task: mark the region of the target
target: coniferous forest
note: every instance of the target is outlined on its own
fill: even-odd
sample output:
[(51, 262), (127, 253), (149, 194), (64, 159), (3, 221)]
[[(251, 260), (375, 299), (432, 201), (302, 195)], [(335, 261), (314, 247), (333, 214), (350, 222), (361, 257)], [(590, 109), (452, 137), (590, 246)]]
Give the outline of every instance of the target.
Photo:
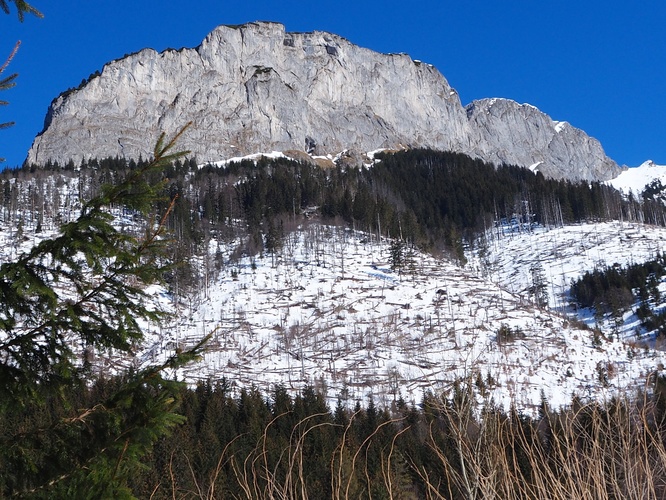
[[(504, 412), (490, 406), (482, 409), (475, 407), (473, 392), (484, 390), (482, 381), (462, 381), (445, 394), (424, 394), (420, 406), (408, 405), (399, 398), (388, 408), (378, 408), (372, 400), (350, 404), (342, 398), (331, 408), (320, 393), (307, 386), (295, 397), (278, 385), (270, 395), (248, 388), (235, 393), (225, 378), (179, 391), (179, 411), (186, 419), (158, 441), (129, 476), (127, 486), (138, 498), (286, 498), (293, 499), (354, 498), (453, 499), (486, 498), (589, 498), (658, 499), (666, 495), (666, 384), (663, 379), (653, 379), (650, 396), (638, 394), (626, 399), (584, 404), (575, 397), (569, 409), (554, 412), (543, 400), (538, 416), (527, 416), (515, 410)], [(48, 402), (48, 411), (25, 408), (11, 415), (0, 414), (0, 425), (11, 428), (26, 419), (45, 428), (73, 413), (54, 395)], [(88, 408), (93, 401), (110, 396), (121, 385), (118, 379), (99, 379), (91, 386), (67, 395), (74, 408)], [(50, 454), (61, 442), (54, 436), (38, 453)], [(51, 462), (40, 462), (44, 474), (50, 473)], [(9, 492), (6, 478), (0, 484), (5, 493)]]
[(666, 493), (666, 424), (666, 381), (654, 379), (652, 397), (637, 396), (639, 404), (620, 399), (601, 404), (583, 404), (574, 398), (571, 409), (555, 412), (543, 400), (538, 417), (529, 417), (514, 410), (507, 413), (491, 407), (476, 409), (472, 393), (483, 390), (483, 382), (460, 381), (445, 395), (425, 394), (419, 407), (406, 405), (400, 398), (389, 408), (377, 408), (372, 400), (348, 406), (340, 399), (334, 408), (329, 408), (321, 395), (308, 386), (294, 398), (279, 386), (268, 396), (248, 388), (233, 398), (224, 381), (203, 383), (182, 393), (182, 409), (188, 422), (158, 444), (137, 484), (148, 496), (161, 483), (161, 495), (170, 496), (172, 492), (216, 492), (212, 497), (275, 498), (557, 498), (567, 490), (583, 497), (596, 491), (604, 498), (662, 498)]
[[(249, 235), (248, 252), (259, 252), (265, 243), (262, 234), (278, 235), (289, 229), (284, 225), (301, 217), (317, 217), (329, 223), (349, 225), (357, 229), (411, 242), (428, 251), (444, 253), (463, 261), (465, 245), (473, 247), (484, 233), (501, 223), (512, 222), (522, 230), (539, 225), (550, 227), (586, 221), (618, 220), (637, 221), (659, 225), (666, 225), (666, 211), (661, 203), (648, 199), (642, 202), (624, 197), (612, 187), (603, 184), (550, 179), (524, 168), (506, 165), (495, 166), (459, 153), (412, 150), (396, 153), (382, 153), (372, 167), (335, 166), (327, 168), (286, 158), (247, 160), (221, 167), (211, 165), (199, 167), (194, 159), (172, 164), (163, 174), (168, 180), (166, 198), (179, 195), (169, 222), (179, 241), (191, 251), (212, 234), (221, 237), (241, 232)], [(139, 167), (143, 163), (118, 159), (90, 160), (78, 166), (71, 163), (64, 166), (48, 164), (44, 170), (58, 170), (90, 178), (81, 182), (88, 191), (83, 196), (94, 195), (99, 186), (119, 178), (126, 171)], [(5, 180), (5, 206), (11, 202), (10, 184)], [(38, 169), (33, 166), (12, 175), (25, 175)]]
[(648, 331), (656, 330), (660, 336), (666, 334), (666, 313), (662, 310), (656, 310), (655, 305), (659, 304), (661, 299), (661, 292), (659, 288), (660, 279), (666, 274), (666, 256), (658, 254), (655, 259), (644, 263), (634, 264), (624, 267), (617, 264), (587, 272), (577, 280), (573, 281), (571, 285), (571, 298), (579, 307), (588, 308), (593, 308), (598, 319), (608, 314), (613, 318), (619, 318), (632, 307), (634, 303), (639, 303), (636, 313), (643, 327)]

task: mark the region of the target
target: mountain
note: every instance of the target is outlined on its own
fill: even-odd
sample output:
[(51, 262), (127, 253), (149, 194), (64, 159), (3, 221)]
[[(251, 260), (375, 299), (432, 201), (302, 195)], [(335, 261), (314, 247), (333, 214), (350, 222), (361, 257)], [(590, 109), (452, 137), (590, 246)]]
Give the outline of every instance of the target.
[(473, 126), (481, 135), (482, 139), (475, 147), (472, 154), (492, 163), (509, 163), (541, 171), (548, 176), (558, 178), (596, 180), (607, 180), (620, 174), (617, 164), (606, 156), (599, 142), (568, 123), (554, 121), (533, 106), (505, 99), (485, 99), (472, 102), (466, 108), (468, 118)]
[(666, 166), (655, 164), (652, 160), (648, 160), (638, 167), (627, 169), (622, 172), (619, 176), (609, 181), (608, 184), (621, 191), (627, 194), (631, 193), (636, 196), (640, 196), (648, 186), (656, 182), (663, 184), (666, 183)]
[(201, 164), (264, 151), (298, 151), (320, 156), (335, 155), (348, 149), (352, 155), (379, 149), (428, 148), (461, 152), (489, 161), (537, 168), (548, 177), (605, 181), (620, 174), (619, 166), (605, 155), (599, 142), (564, 122), (556, 122), (536, 108), (502, 99), (476, 101), (463, 108), (457, 93), (434, 66), (413, 60), (405, 54), (382, 54), (361, 48), (338, 36), (323, 32), (287, 33), (281, 24), (258, 22), (235, 27), (219, 26), (196, 49), (166, 50), (162, 54), (148, 48), (106, 64), (102, 71), (77, 89), (69, 90), (53, 100), (46, 116), (44, 130), (36, 138), (28, 154), (27, 164), (43, 165), (50, 161), (79, 163), (82, 159), (112, 157), (136, 158), (150, 156), (150, 148), (161, 131), (174, 131), (190, 120), (194, 124), (181, 143)]

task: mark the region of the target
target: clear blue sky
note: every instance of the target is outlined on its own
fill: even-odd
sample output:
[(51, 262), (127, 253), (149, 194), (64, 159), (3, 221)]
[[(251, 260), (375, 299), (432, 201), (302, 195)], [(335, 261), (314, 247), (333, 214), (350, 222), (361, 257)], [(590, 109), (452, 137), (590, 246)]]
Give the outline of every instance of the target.
[(15, 127), (0, 132), (0, 155), (8, 159), (4, 166), (20, 166), (35, 135), (41, 130), (48, 105), (61, 92), (73, 86), (111, 60), (146, 47), (159, 49), (197, 46), (216, 25), (266, 20), (282, 22), (289, 31), (323, 30), (339, 34), (354, 43), (381, 52), (406, 52), (413, 58), (435, 65), (459, 93), (463, 104), (482, 97), (504, 97), (533, 104), (556, 120), (567, 121), (600, 140), (608, 155), (622, 165), (636, 166), (648, 159), (666, 165), (666, 2), (660, 0), (621, 1), (575, 0), (545, 1), (527, 0), (346, 1), (223, 1), (173, 2), (166, 0), (31, 0), (31, 4), (43, 12), (45, 19), (27, 18), (21, 25), (12, 11), (12, 15), (0, 15), (0, 58), (3, 62), (17, 39), (23, 43), (9, 70), (20, 73), (17, 87), (0, 95), (11, 104), (0, 109), (0, 122), (14, 120)]

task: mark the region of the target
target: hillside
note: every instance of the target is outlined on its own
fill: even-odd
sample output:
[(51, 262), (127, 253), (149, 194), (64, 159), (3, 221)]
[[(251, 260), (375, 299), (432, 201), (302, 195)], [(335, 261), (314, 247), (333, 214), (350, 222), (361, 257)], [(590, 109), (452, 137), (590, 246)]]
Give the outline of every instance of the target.
[[(280, 255), (242, 258), (204, 289), (199, 303), (178, 313), (183, 319), (156, 337), (148, 349), (150, 358), (174, 342), (192, 343), (209, 330), (215, 334), (202, 366), (195, 366), (180, 375), (190, 380), (225, 377), (240, 387), (253, 385), (266, 390), (278, 382), (295, 391), (310, 383), (334, 400), (341, 394), (350, 401), (365, 399), (370, 394), (384, 406), (397, 396), (418, 402), (424, 391), (447, 391), (458, 377), (478, 380), (481, 394), (507, 409), (512, 402), (529, 412), (540, 404), (542, 393), (553, 406), (567, 405), (573, 395), (603, 399), (623, 388), (643, 386), (646, 377), (664, 361), (663, 352), (646, 348), (633, 337), (595, 340), (596, 333), (558, 312), (565, 298), (558, 294), (551, 299), (551, 310), (538, 308), (525, 294), (530, 266), (541, 257), (546, 270), (549, 290), (561, 290), (561, 280), (578, 276), (590, 261), (573, 262), (564, 250), (581, 251), (571, 245), (571, 240), (584, 241), (589, 259), (639, 234), (647, 234), (632, 258), (648, 257), (666, 234), (666, 230), (615, 224), (570, 227), (533, 237), (526, 251), (526, 238), (500, 239), (490, 259), (497, 259), (499, 286), (472, 271), (415, 251), (402, 272), (391, 269), (391, 242), (374, 240), (371, 235), (313, 223), (288, 235)], [(606, 254), (613, 260), (627, 259), (616, 251)], [(234, 245), (222, 251), (226, 261)], [(531, 253), (532, 244), (540, 249), (540, 254)], [(555, 273), (570, 261), (564, 273)]]
[(642, 196), (646, 188), (652, 187), (647, 196), (659, 198), (663, 189), (663, 183), (666, 178), (666, 166), (656, 164), (652, 161), (648, 160), (636, 168), (626, 169), (617, 177), (608, 182), (608, 184), (628, 194), (630, 193), (635, 196)]
[[(581, 311), (578, 320), (567, 304), (567, 288), (571, 280), (598, 265), (647, 260), (660, 250), (666, 229), (637, 223), (608, 222), (546, 225), (519, 225), (508, 221), (489, 231), (466, 251), (468, 263), (462, 266), (445, 253), (438, 257), (374, 232), (330, 224), (304, 213), (284, 221), (272, 244), (270, 223), (260, 224), (260, 243), (251, 251), (253, 233), (240, 221), (213, 226), (188, 257), (189, 267), (166, 287), (153, 289), (154, 302), (175, 315), (172, 323), (149, 327), (150, 334), (133, 359), (120, 359), (101, 354), (95, 362), (101, 373), (113, 372), (115, 367), (153, 363), (213, 332), (204, 360), (177, 374), (188, 382), (224, 378), (237, 389), (253, 386), (267, 392), (278, 383), (295, 393), (310, 384), (325, 394), (331, 404), (341, 396), (349, 406), (370, 396), (384, 406), (399, 397), (418, 403), (426, 391), (447, 392), (458, 378), (472, 379), (478, 388), (479, 401), (492, 401), (507, 409), (512, 403), (527, 412), (535, 412), (544, 395), (553, 407), (569, 404), (573, 395), (600, 400), (628, 389), (644, 387), (647, 377), (664, 364), (664, 354), (652, 337), (636, 338), (629, 313), (621, 335), (612, 335), (610, 324), (595, 332), (592, 312)], [(87, 197), (105, 170), (23, 173), (5, 182), (6, 203), (3, 209), (2, 259), (10, 259), (48, 235), (77, 213), (80, 196)], [(117, 224), (131, 231), (141, 228), (131, 213), (118, 212)], [(189, 234), (176, 217), (173, 228), (180, 237), (178, 248), (188, 248)], [(542, 305), (532, 289), (537, 269), (547, 298)], [(190, 197), (196, 192), (192, 183), (179, 188)], [(243, 192), (237, 177), (234, 189)]]

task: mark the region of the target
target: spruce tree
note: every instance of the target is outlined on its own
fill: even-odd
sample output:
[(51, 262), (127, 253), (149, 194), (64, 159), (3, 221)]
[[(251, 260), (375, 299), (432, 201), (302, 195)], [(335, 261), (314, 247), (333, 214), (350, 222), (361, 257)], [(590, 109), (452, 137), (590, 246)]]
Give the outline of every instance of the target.
[[(62, 226), (59, 235), (43, 241), (14, 261), (0, 265), (0, 466), (0, 496), (91, 498), (132, 497), (127, 481), (155, 440), (183, 419), (175, 413), (181, 385), (164, 377), (165, 370), (179, 367), (199, 355), (204, 341), (190, 350), (175, 354), (162, 364), (120, 374), (109, 381), (95, 377), (95, 367), (83, 354), (131, 355), (144, 338), (143, 324), (162, 320), (166, 314), (150, 306), (146, 286), (160, 281), (171, 265), (165, 257), (164, 223), (167, 213), (156, 219), (149, 215), (164, 186), (147, 180), (158, 170), (184, 153), (171, 153), (177, 137), (167, 143), (162, 135), (155, 148), (153, 161), (129, 173), (123, 182), (102, 187), (99, 195), (84, 204), (78, 218)], [(123, 208), (145, 216), (145, 233), (138, 237), (115, 228), (113, 209)]]
[(396, 239), (392, 241), (389, 249), (390, 257), (391, 269), (395, 271), (401, 272), (405, 261), (405, 248), (406, 246), (404, 241), (400, 239)]
[[(9, 5), (13, 3), (15, 4), (19, 21), (23, 21), (26, 14), (32, 14), (38, 17), (43, 17), (41, 13), (36, 9), (23, 0), (0, 0), (0, 9), (9, 15), (10, 11)], [(16, 54), (20, 45), (20, 41), (17, 41), (9, 55), (5, 61), (0, 67), (0, 91), (9, 89), (14, 87), (16, 83), (17, 73), (12, 74), (3, 77), (3, 74), (7, 69), (10, 63)], [(0, 122), (0, 129), (6, 128), (12, 126), (15, 122)], [(8, 101), (0, 100), (0, 106), (7, 105)], [(0, 156), (0, 162), (5, 161)]]
[[(15, 81), (18, 75), (17, 72), (3, 78), (3, 74), (16, 54), (21, 42), (17, 42), (9, 56), (0, 68), (0, 91), (9, 89), (15, 86)], [(14, 122), (0, 122), (0, 129), (8, 128), (14, 124)], [(0, 106), (8, 105), (8, 102), (4, 100), (0, 100)], [(4, 161), (4, 159), (0, 157), (0, 162)]]
[(529, 268), (532, 283), (529, 289), (529, 293), (536, 305), (540, 308), (544, 308), (548, 306), (549, 298), (548, 296), (547, 283), (545, 276), (545, 272), (541, 263), (537, 262)]

